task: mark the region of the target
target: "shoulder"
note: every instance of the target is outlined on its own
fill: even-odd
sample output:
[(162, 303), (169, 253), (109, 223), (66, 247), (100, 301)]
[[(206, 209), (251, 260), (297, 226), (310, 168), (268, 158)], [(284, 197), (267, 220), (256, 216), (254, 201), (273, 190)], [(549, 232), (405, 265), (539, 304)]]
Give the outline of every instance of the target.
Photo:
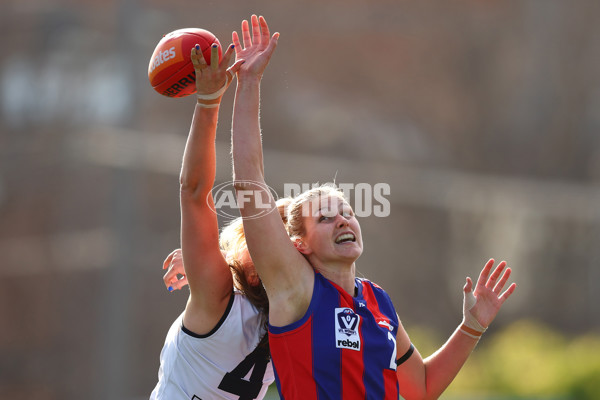
[(357, 278), (357, 285), (362, 288), (361, 292), (364, 299), (368, 302), (376, 304), (381, 311), (389, 315), (392, 319), (396, 318), (396, 311), (392, 300), (388, 293), (379, 285), (365, 278)]
[(357, 278), (359, 277), (355, 278), (355, 279), (357, 286), (369, 287), (373, 292), (379, 293), (389, 297), (387, 293), (381, 286), (374, 282), (368, 279), (364, 278)]
[(187, 323), (188, 319), (192, 320), (202, 318), (201, 314), (192, 316), (187, 310), (185, 316), (180, 325), (181, 330), (189, 336), (199, 339), (204, 339), (220, 337), (230, 337), (234, 338), (241, 331), (260, 331), (263, 325), (266, 315), (257, 309), (251, 302), (248, 297), (238, 290), (232, 290), (226, 308), (216, 321), (210, 324), (205, 323), (201, 329), (195, 328)]

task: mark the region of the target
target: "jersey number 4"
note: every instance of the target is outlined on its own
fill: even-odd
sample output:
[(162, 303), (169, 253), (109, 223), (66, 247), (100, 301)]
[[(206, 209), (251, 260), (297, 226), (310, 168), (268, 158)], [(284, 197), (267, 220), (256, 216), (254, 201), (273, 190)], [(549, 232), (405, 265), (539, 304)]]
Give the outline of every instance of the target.
[[(230, 372), (226, 373), (219, 385), (218, 388), (226, 392), (240, 396), (239, 400), (251, 400), (256, 398), (260, 393), (263, 384), (263, 380), (269, 360), (267, 350), (257, 347), (254, 351), (247, 356), (237, 367)], [(250, 371), (254, 367), (249, 380), (243, 379)]]

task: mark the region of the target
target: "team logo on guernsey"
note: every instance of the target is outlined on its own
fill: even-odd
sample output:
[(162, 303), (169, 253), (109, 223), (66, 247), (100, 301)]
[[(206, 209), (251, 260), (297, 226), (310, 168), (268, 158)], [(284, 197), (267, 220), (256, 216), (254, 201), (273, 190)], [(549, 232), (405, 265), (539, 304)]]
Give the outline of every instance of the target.
[(335, 311), (336, 347), (360, 351), (361, 345), (361, 341), (359, 333), (360, 320), (360, 316), (355, 313), (351, 308), (336, 308)]

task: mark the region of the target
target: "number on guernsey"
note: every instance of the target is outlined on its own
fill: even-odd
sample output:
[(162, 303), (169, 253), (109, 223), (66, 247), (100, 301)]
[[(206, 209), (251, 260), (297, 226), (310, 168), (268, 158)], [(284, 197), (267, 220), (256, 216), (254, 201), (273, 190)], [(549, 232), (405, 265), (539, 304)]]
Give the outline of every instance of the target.
[(396, 370), (396, 358), (397, 350), (395, 337), (393, 336), (391, 332), (388, 331), (388, 339), (392, 341), (394, 346), (390, 363), (390, 369)]
[[(263, 380), (269, 360), (267, 350), (257, 347), (254, 351), (247, 356), (235, 369), (230, 372), (226, 373), (219, 385), (219, 389), (232, 394), (238, 395), (240, 400), (251, 400), (256, 398), (260, 393), (263, 384)], [(243, 379), (248, 373), (254, 367), (249, 380)]]

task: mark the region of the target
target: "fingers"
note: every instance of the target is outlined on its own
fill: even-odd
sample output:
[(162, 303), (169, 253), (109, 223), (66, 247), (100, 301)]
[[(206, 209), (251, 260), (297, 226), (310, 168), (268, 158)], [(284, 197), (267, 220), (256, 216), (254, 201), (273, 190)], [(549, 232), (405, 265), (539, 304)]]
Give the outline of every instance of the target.
[(227, 67), (230, 63), (232, 56), (233, 56), (235, 47), (234, 44), (231, 44), (227, 49), (223, 55), (222, 60), (220, 64), (220, 66), (224, 66)]
[(482, 270), (480, 274), (477, 282), (477, 286), (485, 286), (486, 282), (487, 282), (490, 271), (495, 261), (494, 259), (490, 259), (486, 264)]
[(239, 59), (241, 60), (236, 60), (236, 62), (226, 71), (231, 75), (230, 77), (230, 81), (232, 80), (234, 75), (237, 73), (244, 61), (243, 59)]
[(184, 286), (188, 285), (188, 281), (186, 276), (184, 276), (180, 279), (175, 279), (175, 281), (171, 282), (170, 286), (167, 289), (171, 292), (177, 290), (181, 290)]
[(207, 66), (207, 64), (206, 60), (205, 60), (201, 50), (199, 44), (197, 44), (191, 49), (191, 53), (190, 57), (193, 65), (196, 72), (200, 71), (203, 68)]
[(171, 268), (170, 267), (166, 273), (165, 273), (163, 277), (163, 281), (166, 287), (169, 288), (172, 284), (173, 282), (177, 281), (177, 273)]
[(232, 34), (232, 42), (234, 46), (236, 54), (237, 55), (242, 49), (242, 48), (237, 31), (233, 31)]
[(243, 49), (240, 43), (240, 39), (237, 32), (232, 32), (232, 41), (235, 49), (236, 61), (241, 60), (245, 60), (244, 66), (236, 65), (228, 71), (238, 74), (238, 79), (241, 72), (244, 75), (257, 75), (261, 77), (277, 45), (279, 37), (279, 33), (271, 34), (265, 18), (261, 16), (252, 15), (250, 19), (241, 21), (242, 30), (241, 34), (243, 43)]
[(501, 278), (496, 284), (493, 289), (494, 292), (497, 296), (503, 290), (504, 286), (506, 283), (511, 274), (512, 270), (508, 267), (504, 272)]
[(251, 17), (252, 31), (252, 44), (255, 45), (260, 45), (261, 43), (261, 37), (260, 26), (258, 18), (256, 15), (252, 15)]
[(276, 47), (279, 39), (280, 34), (277, 32), (273, 34), (273, 35), (266, 50), (266, 52), (270, 58)]
[(469, 293), (472, 289), (473, 284), (471, 278), (469, 277), (466, 278), (466, 283), (464, 287), (463, 286), (463, 290), (465, 293)]
[(509, 287), (499, 298), (499, 299), (501, 302), (501, 304), (509, 298), (516, 288), (516, 283), (512, 283)]
[(277, 45), (279, 37), (279, 33), (277, 31), (270, 40), (268, 45), (262, 53), (266, 59), (267, 63), (269, 62), (272, 55)]
[(175, 249), (170, 253), (164, 261), (163, 264), (163, 269), (167, 269), (170, 265), (174, 257), (181, 257), (181, 249)]
[(493, 291), (493, 293), (497, 296), (501, 304), (509, 298), (516, 288), (516, 283), (511, 284), (507, 290), (501, 295), (500, 294), (504, 288), (512, 272), (511, 268), (505, 268), (507, 264), (506, 261), (501, 261), (490, 275), (491, 269), (494, 263), (494, 259), (490, 259), (481, 272), (477, 285)]
[(252, 15), (249, 23), (248, 20), (243, 20), (241, 25), (243, 45), (243, 48), (238, 45), (240, 44), (237, 32), (232, 33), (233, 42), (236, 48), (236, 53), (254, 46), (258, 46), (258, 48), (263, 49), (267, 47), (270, 43), (271, 35), (266, 20), (263, 16), (257, 17), (256, 15)]
[[(177, 290), (186, 285), (187, 283), (187, 279), (184, 273), (181, 263), (181, 259), (177, 258), (173, 258), (169, 264), (169, 268), (163, 277), (163, 281), (165, 285), (169, 291)], [(182, 275), (182, 278), (179, 278), (178, 275)], [(185, 279), (184, 283), (182, 281)]]
[(249, 47), (252, 46), (252, 40), (251, 40), (249, 24), (247, 20), (243, 20), (242, 23), (242, 36), (244, 49)]
[[(183, 287), (188, 284), (187, 278), (184, 272), (181, 264), (181, 260), (177, 259), (170, 263), (168, 270), (163, 277), (163, 281), (165, 285), (170, 292), (175, 290), (179, 290)], [(181, 275), (181, 277), (178, 276)]]
[(172, 253), (164, 260), (162, 269), (167, 269), (169, 267), (173, 253)]
[(503, 262), (500, 262), (486, 282), (485, 285), (488, 289), (493, 289), (505, 266), (506, 266), (506, 261), (501, 261)]
[(218, 70), (219, 66), (219, 61), (218, 48), (219, 46), (215, 43), (213, 43), (211, 47), (211, 69), (215, 72)]
[[(166, 258), (163, 263), (163, 269), (167, 269), (167, 271), (163, 277), (163, 281), (168, 290), (171, 291), (180, 289), (187, 284), (187, 279), (184, 274), (182, 255), (181, 249), (175, 249)], [(183, 275), (182, 279), (178, 279), (178, 275)]]
[(260, 16), (258, 19), (258, 23), (260, 24), (261, 40), (261, 44), (264, 44), (269, 43), (270, 38), (270, 34), (268, 26), (264, 17)]

